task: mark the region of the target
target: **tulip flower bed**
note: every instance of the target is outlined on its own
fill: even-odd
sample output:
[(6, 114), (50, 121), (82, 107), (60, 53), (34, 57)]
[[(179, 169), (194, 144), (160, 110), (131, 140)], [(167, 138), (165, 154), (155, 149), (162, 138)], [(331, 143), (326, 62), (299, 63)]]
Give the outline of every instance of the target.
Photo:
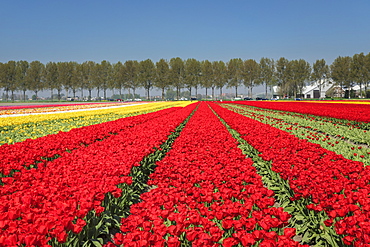
[(299, 138), (306, 139), (311, 142), (319, 144), (324, 148), (332, 151), (343, 156), (348, 159), (362, 162), (366, 165), (370, 164), (370, 150), (369, 146), (370, 142), (370, 136), (367, 131), (359, 128), (349, 123), (342, 125), (333, 123), (330, 121), (320, 118), (299, 114), (292, 114), (285, 112), (277, 112), (269, 110), (254, 108), (247, 106), (242, 106), (235, 104), (224, 104), (225, 107), (238, 113), (259, 121), (281, 129), (293, 134)]
[(102, 203), (107, 194), (112, 194), (114, 198), (122, 196), (129, 191), (128, 186), (133, 182), (129, 175), (133, 167), (139, 166), (139, 162), (162, 144), (176, 127), (180, 125), (195, 108), (195, 104), (174, 111), (138, 124), (100, 141), (65, 153), (59, 158), (45, 163), (37, 169), (24, 170), (14, 173), (12, 177), (1, 178), (4, 185), (0, 187), (0, 202), (0, 246), (45, 246), (50, 241), (62, 243), (75, 233), (77, 241), (83, 231), (89, 231), (83, 228), (89, 220), (85, 217), (91, 212), (95, 215), (99, 215), (111, 206)]
[(228, 103), (233, 103), (252, 106), (269, 109), (285, 111), (292, 112), (296, 112), (306, 114), (312, 114), (312, 115), (328, 117), (369, 123), (370, 121), (370, 104), (357, 104), (335, 103), (320, 103), (298, 102), (276, 102), (254, 101), (236, 101)]
[[(141, 202), (132, 206), (129, 217), (122, 219), (121, 232), (115, 235), (114, 244), (126, 246), (188, 246), (279, 246), (301, 246), (291, 239), (295, 234), (295, 228), (286, 228), (290, 215), (275, 205), (274, 193), (263, 186), (261, 178), (256, 172), (251, 159), (246, 159), (242, 152), (237, 146), (237, 141), (233, 138), (225, 127), (204, 102), (189, 121), (163, 160), (156, 163), (157, 166), (148, 183), (152, 189), (141, 195)], [(105, 246), (115, 246), (111, 242)]]
[(60, 131), (68, 131), (74, 128), (115, 120), (124, 117), (145, 113), (176, 106), (184, 106), (190, 103), (187, 102), (163, 102), (159, 103), (151, 103), (115, 108), (104, 108), (97, 110), (90, 110), (75, 112), (70, 112), (54, 114), (48, 114), (32, 115), (12, 117), (0, 117), (0, 145), (6, 143), (10, 144), (23, 141), (30, 138), (38, 138), (50, 134), (58, 133)]
[(70, 152), (77, 149), (111, 137), (138, 125), (159, 117), (163, 117), (180, 109), (173, 107), (168, 109), (162, 110), (156, 112), (140, 115), (133, 117), (129, 117), (94, 125), (86, 126), (79, 128), (75, 128), (68, 132), (60, 132), (56, 134), (52, 134), (35, 139), (28, 139), (25, 141), (16, 143), (12, 145), (7, 145), (7, 144), (0, 146), (0, 157), (2, 157), (2, 161), (0, 164), (0, 176), (7, 176), (12, 175), (14, 171), (24, 171), (36, 166), (42, 167), (46, 165), (51, 159), (62, 156), (67, 152)]
[(4, 106), (0, 106), (0, 115), (20, 114), (31, 113), (49, 112), (56, 111), (65, 111), (79, 109), (85, 109), (99, 107), (106, 107), (113, 106), (122, 105), (122, 103), (81, 103), (79, 104), (54, 104), (32, 105), (20, 105)]
[(260, 152), (260, 157), (267, 161), (271, 161), (272, 169), (289, 182), (290, 187), (294, 192), (293, 200), (304, 198), (311, 203), (307, 205), (307, 209), (317, 212), (325, 211), (328, 218), (322, 227), (334, 227), (335, 231), (342, 236), (343, 242), (348, 245), (363, 246), (370, 243), (370, 229), (369, 225), (370, 211), (369, 203), (370, 179), (369, 167), (360, 162), (350, 160), (323, 148), (319, 145), (302, 140), (286, 132), (228, 110), (217, 105), (213, 105), (214, 110), (234, 129), (240, 133), (241, 137)]

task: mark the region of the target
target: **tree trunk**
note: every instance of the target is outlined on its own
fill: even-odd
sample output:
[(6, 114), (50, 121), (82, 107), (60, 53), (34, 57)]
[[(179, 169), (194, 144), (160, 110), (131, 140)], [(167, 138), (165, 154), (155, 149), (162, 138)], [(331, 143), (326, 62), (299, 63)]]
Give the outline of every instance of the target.
[(26, 92), (27, 91), (23, 90), (23, 100), (26, 101)]
[(147, 99), (149, 102), (150, 98), (150, 89), (148, 86), (147, 91)]
[(265, 98), (267, 98), (267, 95), (268, 85), (266, 81), (265, 86)]
[(162, 88), (162, 101), (164, 101), (165, 88)]
[(212, 100), (215, 100), (214, 92), (214, 88), (216, 87), (212, 86)]
[(235, 86), (235, 98), (239, 97), (238, 96), (238, 86)]
[(366, 82), (364, 86), (365, 90), (365, 98), (367, 98), (367, 92), (368, 82)]
[(208, 88), (206, 86), (205, 90), (206, 88), (206, 99), (207, 101), (208, 92)]

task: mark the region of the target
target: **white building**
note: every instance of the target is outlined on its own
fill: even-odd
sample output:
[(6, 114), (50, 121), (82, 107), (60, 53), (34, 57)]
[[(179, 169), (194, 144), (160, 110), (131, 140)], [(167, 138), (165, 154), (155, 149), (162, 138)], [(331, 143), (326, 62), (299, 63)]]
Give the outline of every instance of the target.
[[(311, 83), (311, 85), (305, 86), (302, 91), (302, 97), (305, 98), (324, 98), (326, 97), (326, 93), (329, 89), (333, 87), (334, 84), (333, 81), (332, 81), (328, 79), (322, 79)], [(321, 85), (321, 89), (320, 91), (320, 87)], [(320, 92), (321, 90), (321, 94)]]
[[(311, 82), (311, 84), (307, 86), (304, 86), (302, 90), (302, 94), (297, 95), (297, 97), (304, 98), (315, 98), (317, 99), (326, 97), (326, 93), (329, 89), (333, 87), (334, 84), (333, 81), (327, 79), (323, 79), (317, 81)], [(278, 86), (274, 86), (273, 89), (273, 97), (275, 98), (279, 98), (280, 92), (280, 87)], [(321, 87), (321, 94), (320, 91), (320, 85)]]

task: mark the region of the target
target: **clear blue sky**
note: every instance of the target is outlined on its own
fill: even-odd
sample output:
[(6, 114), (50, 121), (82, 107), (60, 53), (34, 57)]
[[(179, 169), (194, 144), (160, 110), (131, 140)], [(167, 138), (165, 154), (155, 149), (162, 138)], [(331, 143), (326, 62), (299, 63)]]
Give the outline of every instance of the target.
[(192, 58), (211, 61), (220, 60), (227, 61), (232, 58), (252, 59), (285, 57), (290, 60), (303, 58), (312, 64), (317, 59), (323, 58), (330, 64), (337, 56), (351, 56), (359, 52), (370, 53), (370, 0), (256, 0), (252, 1), (244, 0), (132, 0), (88, 0), (0, 0), (0, 62), (6, 62), (10, 60), (38, 60), (44, 63), (51, 61), (72, 61), (83, 62), (89, 60), (99, 62), (105, 59), (113, 63), (118, 61), (151, 59), (155, 62), (162, 58), (168, 59), (179, 56), (183, 59)]

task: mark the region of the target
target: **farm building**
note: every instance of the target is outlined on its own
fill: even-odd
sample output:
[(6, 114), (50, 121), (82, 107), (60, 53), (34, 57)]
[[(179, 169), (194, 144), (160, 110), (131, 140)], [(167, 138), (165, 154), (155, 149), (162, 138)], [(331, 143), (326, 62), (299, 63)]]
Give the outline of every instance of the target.
[[(304, 87), (302, 91), (302, 98), (325, 98), (326, 96), (326, 92), (331, 88), (332, 88), (334, 84), (333, 81), (326, 79), (322, 79), (315, 82), (312, 82), (312, 84)], [(321, 94), (320, 92), (321, 90)]]
[[(327, 79), (324, 79), (313, 82), (311, 82), (310, 85), (303, 87), (302, 94), (297, 95), (298, 97), (303, 98), (315, 98), (317, 99), (326, 97), (326, 92), (333, 87), (335, 83), (332, 81)], [(281, 94), (279, 86), (274, 86), (272, 89), (273, 98), (277, 98), (278, 99)], [(320, 86), (321, 88), (321, 94), (320, 91)]]

